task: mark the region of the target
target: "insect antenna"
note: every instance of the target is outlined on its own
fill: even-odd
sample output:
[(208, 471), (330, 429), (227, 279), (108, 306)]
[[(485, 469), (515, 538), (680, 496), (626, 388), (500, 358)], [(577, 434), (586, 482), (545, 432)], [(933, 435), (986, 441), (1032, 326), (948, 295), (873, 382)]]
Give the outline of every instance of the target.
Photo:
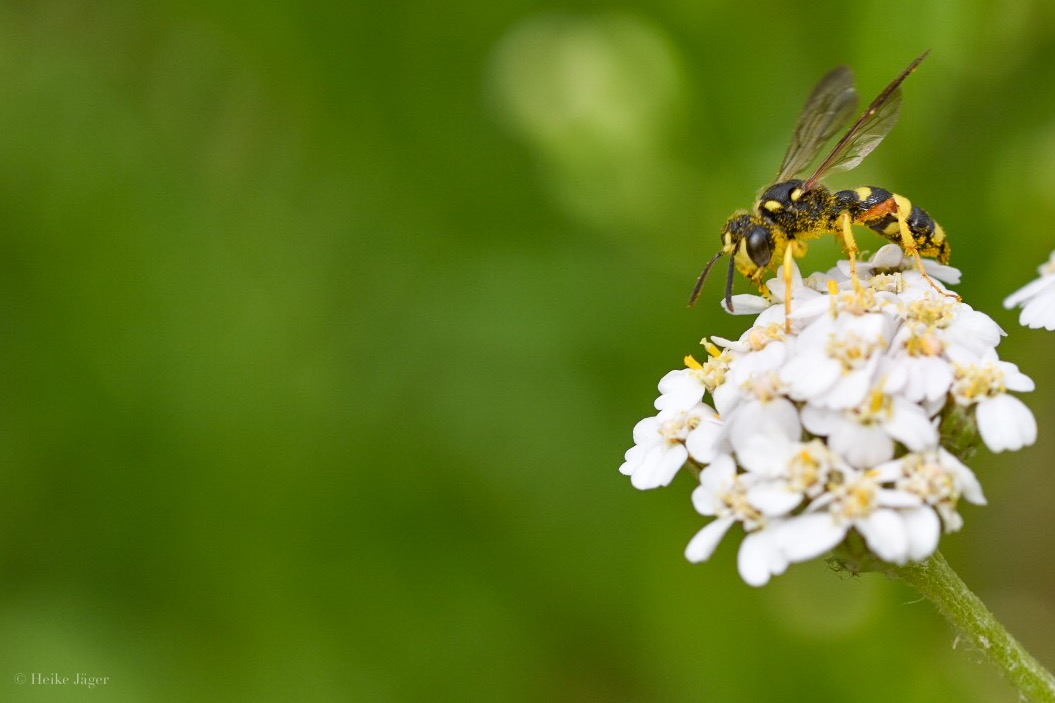
[(735, 275), (735, 257), (731, 255), (730, 259), (727, 277), (725, 296), (725, 302), (726, 308), (730, 313), (734, 312), (732, 301), (732, 294)]
[(694, 306), (698, 298), (708, 274), (713, 266), (723, 253), (721, 250), (716, 253), (708, 263), (698, 278), (690, 298), (688, 305), (690, 307)]

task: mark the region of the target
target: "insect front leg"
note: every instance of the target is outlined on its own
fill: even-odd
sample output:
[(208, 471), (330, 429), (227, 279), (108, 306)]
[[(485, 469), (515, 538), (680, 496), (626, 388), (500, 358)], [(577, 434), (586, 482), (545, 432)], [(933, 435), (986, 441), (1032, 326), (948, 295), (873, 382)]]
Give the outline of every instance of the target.
[(783, 276), (785, 284), (785, 330), (786, 334), (791, 334), (791, 305), (794, 279), (793, 270), (794, 251), (796, 242), (789, 242), (789, 244), (785, 249), (783, 260)]

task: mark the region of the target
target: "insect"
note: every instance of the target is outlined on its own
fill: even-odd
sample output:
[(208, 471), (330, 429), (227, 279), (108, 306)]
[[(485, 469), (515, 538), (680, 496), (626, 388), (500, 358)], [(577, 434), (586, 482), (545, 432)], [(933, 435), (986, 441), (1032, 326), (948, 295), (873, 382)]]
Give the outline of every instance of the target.
[(843, 65), (824, 76), (808, 97), (773, 185), (765, 189), (752, 210), (739, 210), (727, 220), (721, 231), (722, 247), (710, 260), (698, 278), (689, 303), (693, 306), (713, 265), (722, 255), (730, 255), (724, 305), (733, 312), (732, 295), (734, 268), (759, 287), (766, 297), (772, 296), (762, 279), (768, 269), (784, 264), (786, 330), (791, 331), (792, 261), (806, 254), (807, 241), (829, 233), (841, 237), (849, 259), (854, 288), (861, 289), (856, 270), (857, 245), (851, 228), (856, 224), (866, 226), (898, 245), (915, 259), (918, 269), (936, 290), (948, 296), (926, 273), (921, 257), (933, 257), (943, 264), (949, 261), (950, 247), (942, 227), (925, 211), (906, 198), (879, 187), (866, 187), (832, 192), (820, 182), (827, 174), (853, 169), (878, 146), (897, 122), (901, 104), (901, 84), (930, 53), (926, 51), (902, 71), (876, 98), (846, 132), (808, 178), (801, 179), (822, 148), (856, 111), (858, 98), (851, 69)]

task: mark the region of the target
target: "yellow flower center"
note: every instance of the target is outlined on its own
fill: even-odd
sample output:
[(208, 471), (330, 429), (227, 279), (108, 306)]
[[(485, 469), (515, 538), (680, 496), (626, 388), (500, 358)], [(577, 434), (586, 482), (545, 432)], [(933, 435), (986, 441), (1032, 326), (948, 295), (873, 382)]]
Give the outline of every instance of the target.
[(940, 328), (946, 328), (955, 319), (956, 304), (945, 298), (938, 299), (928, 296), (911, 302), (899, 304), (899, 311), (909, 320)]
[(840, 337), (833, 336), (829, 339), (826, 349), (828, 355), (842, 364), (844, 373), (856, 370), (864, 366), (873, 353), (885, 346), (885, 340), (879, 339), (869, 340), (855, 333), (851, 332)]
[(1003, 371), (995, 365), (986, 363), (974, 365), (955, 365), (955, 379), (952, 389), (954, 396), (969, 401), (975, 401), (983, 397), (993, 397), (1006, 392)]
[(909, 355), (915, 357), (937, 357), (943, 353), (945, 345), (935, 333), (934, 325), (915, 325), (912, 334), (905, 342), (905, 348)]
[(802, 492), (811, 492), (812, 489), (821, 485), (826, 481), (830, 460), (830, 455), (820, 440), (813, 440), (792, 457), (788, 465), (789, 475), (789, 486), (793, 491)]
[(929, 503), (948, 502), (954, 506), (960, 496), (951, 474), (947, 471), (936, 461), (918, 454), (913, 454), (906, 457), (903, 466), (904, 477), (898, 481), (898, 488), (918, 495)]

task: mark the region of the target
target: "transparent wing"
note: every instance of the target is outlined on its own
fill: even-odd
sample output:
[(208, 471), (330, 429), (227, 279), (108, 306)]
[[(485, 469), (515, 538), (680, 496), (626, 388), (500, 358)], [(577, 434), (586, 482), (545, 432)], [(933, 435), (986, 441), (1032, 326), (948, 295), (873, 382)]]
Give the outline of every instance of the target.
[(871, 108), (865, 112), (863, 121), (859, 120), (840, 141), (806, 184), (806, 190), (829, 173), (854, 169), (869, 154), (873, 151), (890, 132), (898, 120), (901, 103), (901, 90), (896, 90), (887, 96), (883, 104), (875, 109)]
[(925, 52), (913, 62), (883, 90), (840, 140), (803, 187), (807, 190), (829, 173), (837, 171), (846, 171), (854, 168), (869, 154), (873, 151), (890, 132), (898, 120), (902, 100), (900, 88), (901, 83), (912, 73), (929, 52)]
[(843, 127), (857, 109), (858, 96), (854, 86), (853, 73), (849, 67), (841, 66), (824, 76), (811, 93), (798, 120), (793, 136), (775, 181), (779, 183), (800, 174), (808, 168), (824, 145), (835, 133)]

